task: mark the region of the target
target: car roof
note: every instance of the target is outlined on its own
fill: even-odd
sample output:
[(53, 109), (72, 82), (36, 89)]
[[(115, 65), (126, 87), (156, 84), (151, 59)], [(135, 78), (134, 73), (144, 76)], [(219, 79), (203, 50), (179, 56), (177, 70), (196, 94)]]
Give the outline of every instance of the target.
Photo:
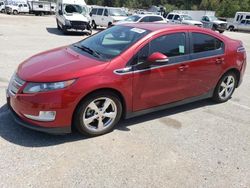
[(178, 30), (193, 29), (202, 30), (205, 28), (200, 28), (196, 26), (185, 25), (177, 24), (160, 23), (148, 22), (143, 22), (139, 23), (127, 23), (122, 25), (132, 27), (148, 30), (150, 31), (167, 30), (171, 30), (175, 29)]

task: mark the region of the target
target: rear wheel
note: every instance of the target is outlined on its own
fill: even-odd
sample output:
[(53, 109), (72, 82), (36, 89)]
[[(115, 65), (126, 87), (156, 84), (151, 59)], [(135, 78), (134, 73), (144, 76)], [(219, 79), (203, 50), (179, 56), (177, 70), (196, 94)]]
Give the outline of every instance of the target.
[(229, 28), (229, 31), (234, 31), (234, 26), (229, 26), (228, 30)]
[(80, 104), (76, 111), (74, 118), (75, 121), (74, 124), (78, 131), (83, 134), (90, 136), (96, 136), (104, 134), (110, 132), (118, 122), (120, 120), (122, 112), (122, 106), (119, 97), (114, 94), (110, 92), (98, 92), (88, 97), (83, 101)]
[(220, 103), (228, 101), (231, 97), (236, 87), (237, 83), (237, 78), (235, 74), (236, 73), (230, 72), (228, 73), (227, 73), (221, 78), (216, 87), (214, 92), (213, 99), (215, 101)]
[(18, 13), (17, 9), (16, 11), (15, 9), (13, 12), (14, 15), (17, 15)]

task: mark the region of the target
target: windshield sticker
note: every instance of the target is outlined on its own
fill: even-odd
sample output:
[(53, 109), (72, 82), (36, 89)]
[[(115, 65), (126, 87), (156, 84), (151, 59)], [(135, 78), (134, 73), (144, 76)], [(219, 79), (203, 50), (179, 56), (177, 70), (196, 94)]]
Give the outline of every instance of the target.
[(183, 45), (179, 45), (179, 53), (184, 54), (185, 53), (184, 46)]
[(141, 29), (137, 28), (132, 28), (131, 31), (141, 34), (145, 32), (146, 30)]

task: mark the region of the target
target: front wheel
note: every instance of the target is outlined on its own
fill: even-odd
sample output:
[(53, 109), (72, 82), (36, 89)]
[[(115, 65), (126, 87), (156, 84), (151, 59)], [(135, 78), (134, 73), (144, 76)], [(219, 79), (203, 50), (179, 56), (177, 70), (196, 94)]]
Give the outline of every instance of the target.
[(17, 15), (18, 13), (17, 9), (16, 11), (15, 9), (13, 12), (14, 15)]
[(110, 92), (101, 92), (103, 93), (98, 92), (88, 97), (82, 102), (80, 104), (76, 111), (74, 118), (74, 124), (78, 131), (83, 134), (90, 136), (97, 136), (110, 132), (118, 122), (120, 120), (122, 113), (122, 106), (119, 97), (114, 94)]
[(228, 73), (227, 73), (223, 76), (222, 77), (218, 83), (215, 89), (213, 97), (213, 100), (219, 103), (225, 102), (229, 100), (231, 97), (236, 87), (237, 83), (237, 81), (235, 73), (231, 72), (230, 72)]

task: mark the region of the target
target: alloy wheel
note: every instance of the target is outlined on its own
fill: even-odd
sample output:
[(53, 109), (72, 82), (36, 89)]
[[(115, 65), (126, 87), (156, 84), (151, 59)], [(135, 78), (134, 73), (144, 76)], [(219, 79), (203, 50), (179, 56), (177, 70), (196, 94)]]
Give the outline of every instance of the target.
[(219, 97), (223, 100), (227, 100), (231, 95), (234, 90), (235, 86), (235, 78), (231, 75), (229, 75), (225, 77), (221, 83), (218, 92), (219, 90)]
[(111, 126), (115, 120), (117, 116), (117, 107), (115, 102), (111, 99), (107, 97), (100, 97), (102, 98), (98, 98), (89, 103), (87, 107), (85, 109), (83, 115), (83, 123), (85, 127), (86, 128), (90, 131), (97, 132), (101, 132)]

